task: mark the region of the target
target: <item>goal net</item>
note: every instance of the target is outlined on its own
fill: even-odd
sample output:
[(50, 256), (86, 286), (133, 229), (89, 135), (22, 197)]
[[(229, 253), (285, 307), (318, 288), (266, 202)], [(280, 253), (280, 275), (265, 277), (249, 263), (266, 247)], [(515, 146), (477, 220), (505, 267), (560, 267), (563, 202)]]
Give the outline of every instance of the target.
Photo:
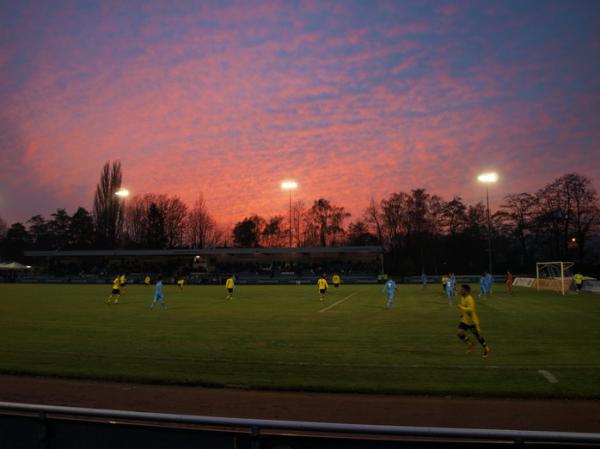
[(571, 268), (573, 267), (574, 263), (570, 262), (538, 262), (536, 265), (536, 278), (535, 285), (538, 291), (541, 290), (547, 290), (559, 292), (565, 295), (567, 291), (571, 288), (572, 278)]

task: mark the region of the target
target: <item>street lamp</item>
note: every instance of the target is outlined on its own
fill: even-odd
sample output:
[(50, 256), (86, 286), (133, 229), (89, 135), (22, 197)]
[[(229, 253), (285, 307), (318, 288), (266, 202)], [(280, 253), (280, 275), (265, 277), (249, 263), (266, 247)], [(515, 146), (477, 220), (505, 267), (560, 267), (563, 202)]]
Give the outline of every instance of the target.
[(497, 173), (493, 172), (487, 172), (489, 173), (484, 173), (478, 176), (478, 181), (486, 185), (486, 196), (487, 212), (488, 234), (488, 256), (489, 270), (490, 276), (492, 273), (492, 256), (491, 233), (491, 220), (490, 216), (489, 195), (489, 184), (493, 184), (498, 181), (498, 177)]
[(290, 249), (292, 246), (292, 191), (298, 188), (298, 183), (295, 181), (290, 180), (282, 182), (281, 187), (284, 190), (289, 190), (289, 231)]

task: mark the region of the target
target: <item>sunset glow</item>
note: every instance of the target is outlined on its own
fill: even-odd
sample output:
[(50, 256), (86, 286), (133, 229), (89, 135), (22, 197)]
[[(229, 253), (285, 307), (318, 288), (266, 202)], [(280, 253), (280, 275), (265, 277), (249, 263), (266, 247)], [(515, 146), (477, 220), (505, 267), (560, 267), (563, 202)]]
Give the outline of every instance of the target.
[(480, 201), (481, 191), (476, 179), (482, 168), (493, 167), (511, 182), (498, 184), (491, 201), (494, 208), (508, 192), (535, 191), (562, 174), (576, 171), (594, 180), (600, 179), (600, 2), (534, 1), (472, 2), (463, 1), (377, 2), (352, 1), (168, 2), (154, 0), (118, 2), (5, 2), (0, 8), (0, 215), (6, 222), (25, 221), (34, 214), (50, 214), (61, 206), (71, 213), (80, 205), (90, 209), (103, 163), (121, 159), (124, 183), (137, 194), (160, 193), (180, 196), (190, 207), (201, 194), (218, 223), (229, 224), (255, 213), (265, 216), (287, 213), (289, 197), (281, 194), (281, 180), (289, 178), (302, 181), (293, 198), (309, 204), (321, 196), (360, 216), (369, 202), (399, 191), (423, 187), (448, 199), (457, 194), (467, 201)]

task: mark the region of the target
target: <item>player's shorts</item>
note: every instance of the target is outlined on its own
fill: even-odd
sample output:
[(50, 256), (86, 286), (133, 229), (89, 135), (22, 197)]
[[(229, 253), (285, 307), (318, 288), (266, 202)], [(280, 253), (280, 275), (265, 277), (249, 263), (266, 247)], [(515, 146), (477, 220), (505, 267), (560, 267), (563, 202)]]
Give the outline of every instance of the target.
[(127, 284), (126, 283), (122, 283), (121, 285), (121, 289), (122, 288), (126, 287)]
[(582, 286), (582, 284), (575, 284), (576, 288), (578, 291), (581, 290)]
[(458, 328), (463, 330), (465, 331), (469, 330), (473, 332), (477, 332), (477, 330), (476, 325), (469, 325), (463, 322), (460, 322), (458, 326)]
[(229, 288), (227, 289), (228, 293), (233, 293), (234, 289), (233, 288)]
[(340, 284), (339, 283), (335, 283), (333, 284), (335, 288), (338, 288)]
[(117, 295), (120, 294), (120, 290), (118, 289), (112, 289), (112, 293), (113, 295)]
[(162, 300), (163, 298), (163, 296), (161, 295), (155, 295), (154, 298), (154, 300)]
[(319, 290), (320, 294), (323, 294), (321, 295), (325, 294), (326, 290), (327, 289), (321, 289)]

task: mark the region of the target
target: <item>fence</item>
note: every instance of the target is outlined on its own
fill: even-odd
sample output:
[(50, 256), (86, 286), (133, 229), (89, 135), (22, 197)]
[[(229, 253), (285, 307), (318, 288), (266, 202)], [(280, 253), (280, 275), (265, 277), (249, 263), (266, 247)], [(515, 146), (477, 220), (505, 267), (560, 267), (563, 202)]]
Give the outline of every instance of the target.
[(444, 447), (479, 448), (515, 446), (520, 447), (552, 448), (561, 447), (600, 448), (600, 434), (565, 432), (531, 431), (368, 425), (213, 417), (52, 406), (0, 402), (0, 448), (67, 448), (83, 447), (92, 449), (121, 447), (150, 449), (167, 447), (172, 448), (257, 449), (360, 448), (364, 449), (417, 447), (424, 448)]

